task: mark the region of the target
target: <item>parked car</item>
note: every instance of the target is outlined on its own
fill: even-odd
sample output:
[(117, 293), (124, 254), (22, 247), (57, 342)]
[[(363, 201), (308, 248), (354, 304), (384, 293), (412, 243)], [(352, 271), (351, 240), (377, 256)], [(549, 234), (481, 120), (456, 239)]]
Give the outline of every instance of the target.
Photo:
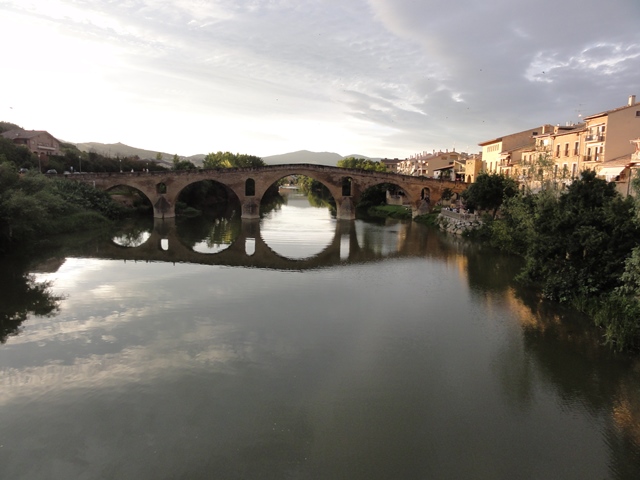
[(50, 169), (46, 171), (46, 174), (56, 174), (58, 173), (57, 170), (53, 169)]
[(19, 171), (20, 174), (23, 174), (28, 172), (28, 169), (26, 168), (20, 168)]

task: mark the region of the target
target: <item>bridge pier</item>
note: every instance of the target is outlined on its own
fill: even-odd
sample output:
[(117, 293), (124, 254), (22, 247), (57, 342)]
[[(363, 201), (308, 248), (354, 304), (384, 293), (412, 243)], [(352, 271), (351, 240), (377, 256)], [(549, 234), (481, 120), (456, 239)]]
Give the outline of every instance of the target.
[(256, 197), (252, 197), (250, 198), (246, 198), (241, 200), (241, 211), (242, 209), (241, 218), (244, 219), (260, 219), (260, 199), (256, 199)]
[(431, 210), (431, 206), (430, 204), (427, 200), (423, 199), (418, 201), (418, 205), (412, 205), (412, 218), (429, 213)]
[(164, 194), (160, 194), (156, 200), (153, 204), (153, 208), (154, 218), (159, 219), (169, 218), (173, 218), (176, 216), (175, 211), (175, 203), (171, 203)]
[(336, 216), (338, 220), (355, 220), (356, 216), (355, 206), (351, 197), (336, 198)]

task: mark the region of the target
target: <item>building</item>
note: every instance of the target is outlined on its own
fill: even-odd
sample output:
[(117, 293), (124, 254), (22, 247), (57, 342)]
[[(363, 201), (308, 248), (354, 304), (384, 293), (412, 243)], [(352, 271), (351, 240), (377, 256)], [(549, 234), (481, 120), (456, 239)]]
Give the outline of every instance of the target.
[(448, 150), (436, 152), (434, 149), (432, 153), (423, 152), (413, 155), (409, 158), (401, 161), (397, 164), (397, 173), (401, 173), (406, 175), (425, 176), (432, 177), (436, 176), (439, 171), (446, 167), (454, 168), (455, 162), (466, 158), (467, 154), (456, 152), (454, 148), (450, 153)]
[(561, 127), (557, 126), (547, 135), (540, 135), (536, 138), (537, 152), (549, 155), (553, 160), (553, 168), (552, 175), (555, 182), (566, 185), (579, 176), (582, 170), (593, 170), (604, 179), (615, 182), (619, 192), (624, 195), (629, 194), (632, 158), (634, 152), (634, 139), (640, 137), (640, 105), (636, 101), (635, 95), (630, 95), (626, 105), (585, 117), (583, 124)]
[(475, 183), (477, 177), (483, 169), (483, 165), (482, 154), (474, 154), (470, 156), (466, 160), (464, 168), (464, 181), (467, 183)]
[(483, 170), (489, 173), (502, 173), (506, 175), (511, 175), (513, 166), (519, 163), (524, 152), (535, 147), (535, 142), (534, 137), (551, 129), (551, 125), (542, 125), (542, 126), (507, 135), (483, 142), (478, 145), (482, 147)]
[(2, 137), (10, 140), (17, 145), (22, 145), (26, 147), (34, 154), (42, 159), (52, 155), (64, 155), (60, 148), (60, 142), (46, 131), (42, 131), (14, 129), (1, 133)]
[(389, 172), (396, 173), (398, 172), (398, 164), (402, 161), (397, 158), (391, 159), (384, 158), (379, 161), (384, 164)]

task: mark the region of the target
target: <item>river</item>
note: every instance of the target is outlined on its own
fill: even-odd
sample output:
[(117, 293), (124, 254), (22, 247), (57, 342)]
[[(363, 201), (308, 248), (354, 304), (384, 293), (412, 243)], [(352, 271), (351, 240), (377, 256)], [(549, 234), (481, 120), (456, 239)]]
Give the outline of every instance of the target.
[(140, 224), (105, 239), (72, 245), (24, 272), (0, 273), (5, 298), (0, 349), (0, 478), (15, 479), (543, 479), (640, 479), (640, 361), (610, 352), (600, 345), (600, 333), (575, 314), (539, 300), (512, 282), (520, 261), (408, 221), (336, 222), (326, 209), (311, 207), (305, 197), (290, 195), (286, 203), (257, 222), (226, 218)]

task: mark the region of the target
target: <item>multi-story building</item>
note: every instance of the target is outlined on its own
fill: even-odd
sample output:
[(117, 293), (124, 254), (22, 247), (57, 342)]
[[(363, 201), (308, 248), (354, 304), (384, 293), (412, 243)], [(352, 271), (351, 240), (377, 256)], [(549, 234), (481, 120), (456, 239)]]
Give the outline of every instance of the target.
[(450, 153), (448, 150), (429, 153), (425, 152), (413, 155), (397, 164), (397, 172), (407, 175), (424, 176), (434, 177), (443, 167), (454, 166), (455, 162), (466, 158), (466, 154), (457, 152), (453, 149)]
[(11, 140), (14, 144), (26, 146), (31, 152), (41, 158), (45, 158), (52, 155), (63, 155), (60, 149), (60, 142), (46, 131), (29, 131), (18, 129), (14, 129), (2, 133), (2, 137)]
[(397, 158), (392, 159), (384, 158), (380, 160), (386, 167), (389, 172), (397, 173), (398, 171), (398, 164), (402, 161)]
[(640, 104), (636, 103), (635, 94), (628, 97), (627, 105), (585, 117), (583, 124), (565, 127), (555, 127), (554, 132), (546, 137), (538, 136), (538, 151), (542, 150), (541, 142), (545, 142), (546, 152), (552, 156), (554, 163), (553, 178), (560, 183), (567, 184), (579, 176), (579, 172), (586, 170), (593, 170), (604, 179), (615, 182), (619, 192), (624, 195), (629, 193), (630, 166), (634, 149), (633, 139), (640, 137)]
[(491, 173), (501, 173), (507, 175), (512, 175), (514, 166), (520, 163), (523, 153), (535, 146), (535, 142), (534, 137), (547, 131), (552, 128), (550, 125), (542, 125), (542, 126), (507, 135), (483, 142), (479, 144), (482, 148), (482, 156), (484, 171)]
[(483, 169), (483, 165), (482, 154), (474, 154), (469, 156), (466, 161), (464, 167), (464, 181), (468, 183), (475, 183), (476, 179), (479, 174)]
[(633, 153), (633, 145), (629, 142), (640, 134), (640, 104), (636, 104), (636, 95), (630, 95), (627, 105), (586, 117), (585, 122), (586, 129), (584, 159), (585, 164), (595, 164)]

